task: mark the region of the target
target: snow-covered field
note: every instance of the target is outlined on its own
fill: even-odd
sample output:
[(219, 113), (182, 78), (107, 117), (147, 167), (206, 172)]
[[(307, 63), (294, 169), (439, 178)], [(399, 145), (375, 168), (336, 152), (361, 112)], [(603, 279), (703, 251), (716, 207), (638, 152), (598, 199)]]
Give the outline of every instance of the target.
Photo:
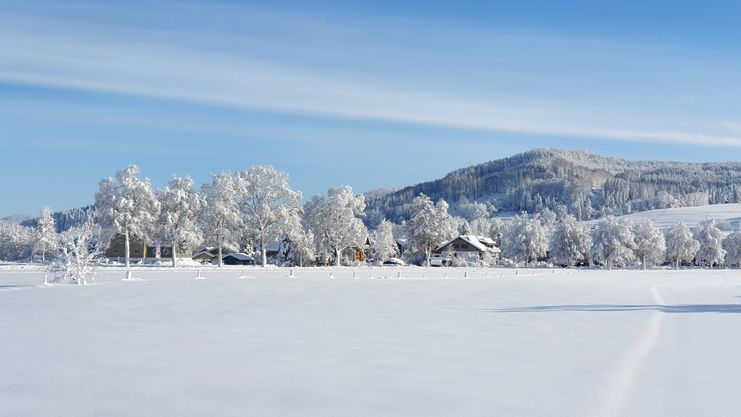
[(384, 268), (294, 269), (294, 279), (286, 269), (247, 269), (248, 279), (238, 279), (243, 269), (202, 269), (202, 281), (193, 270), (134, 269), (135, 281), (123, 282), (124, 270), (111, 268), (102, 272), (96, 285), (42, 287), (43, 272), (5, 268), (0, 273), (0, 416), (14, 416), (628, 416), (723, 416), (739, 414), (741, 369), (741, 274), (736, 270), (590, 271), (527, 269), (463, 269)]
[[(710, 219), (713, 219), (719, 222), (727, 222), (733, 230), (741, 230), (741, 204), (736, 203), (734, 204), (722, 204), (693, 207), (687, 207), (664, 209), (652, 210), (635, 213), (620, 217), (630, 219), (635, 222), (639, 222), (645, 220), (651, 220), (658, 228), (663, 230), (668, 228), (674, 223), (678, 221), (682, 221), (692, 228), (697, 227), (700, 222)], [(600, 220), (590, 220), (587, 224), (595, 224)]]

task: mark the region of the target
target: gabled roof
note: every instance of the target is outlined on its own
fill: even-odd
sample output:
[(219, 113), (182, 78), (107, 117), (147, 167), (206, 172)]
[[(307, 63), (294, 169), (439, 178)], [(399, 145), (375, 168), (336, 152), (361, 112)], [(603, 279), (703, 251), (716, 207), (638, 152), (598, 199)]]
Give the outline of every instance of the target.
[(490, 251), (499, 252), (499, 249), (494, 247), (489, 247), (482, 243), (482, 240), (493, 245), (495, 243), (490, 239), (485, 237), (472, 235), (461, 235), (453, 239), (444, 242), (435, 249), (435, 252), (439, 251), (454, 241), (460, 239), (464, 241), (472, 246), (478, 250), (482, 252)]
[(497, 243), (490, 238), (483, 236), (476, 236), (477, 240), (486, 245), (491, 245), (493, 246)]
[(213, 257), (217, 256), (215, 252), (217, 252), (219, 248), (215, 247), (205, 247), (200, 249), (193, 253), (192, 257), (196, 257), (202, 255), (207, 255), (211, 257)]
[(228, 257), (232, 257), (238, 260), (243, 261), (254, 261), (254, 258), (250, 256), (243, 253), (239, 253), (235, 252), (236, 253), (231, 253), (225, 256), (224, 258)]

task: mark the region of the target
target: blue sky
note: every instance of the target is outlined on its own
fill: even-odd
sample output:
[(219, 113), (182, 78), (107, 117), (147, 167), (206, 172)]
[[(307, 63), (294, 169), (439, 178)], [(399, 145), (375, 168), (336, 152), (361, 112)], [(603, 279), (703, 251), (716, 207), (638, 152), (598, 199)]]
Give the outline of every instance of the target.
[(174, 174), (192, 176), (198, 184), (208, 181), (209, 173), (246, 168), (254, 164), (271, 164), (290, 173), (294, 186), (308, 196), (326, 191), (327, 187), (348, 184), (359, 192), (385, 186), (398, 187), (437, 178), (454, 169), (538, 147), (581, 148), (625, 158), (706, 161), (741, 160), (741, 27), (737, 21), (741, 8), (737, 2), (482, 1), (478, 2), (404, 1), (213, 1), (45, 2), (0, 0), (0, 174), (5, 178), (0, 217), (17, 213), (36, 213), (43, 204), (59, 210), (89, 204), (100, 179), (133, 162), (159, 187)]

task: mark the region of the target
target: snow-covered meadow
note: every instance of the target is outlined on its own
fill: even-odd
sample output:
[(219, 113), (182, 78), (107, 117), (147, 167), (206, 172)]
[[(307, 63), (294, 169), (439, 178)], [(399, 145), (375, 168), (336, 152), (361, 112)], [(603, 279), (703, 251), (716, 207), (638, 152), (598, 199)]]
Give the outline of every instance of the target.
[(738, 270), (618, 271), (529, 269), (389, 268), (249, 268), (243, 280), (244, 268), (202, 268), (200, 281), (195, 269), (133, 268), (133, 281), (122, 281), (124, 269), (103, 268), (93, 286), (42, 286), (44, 271), (6, 267), (0, 271), (0, 416), (479, 416), (667, 416), (734, 415), (741, 406), (737, 386), (741, 373), (741, 275)]

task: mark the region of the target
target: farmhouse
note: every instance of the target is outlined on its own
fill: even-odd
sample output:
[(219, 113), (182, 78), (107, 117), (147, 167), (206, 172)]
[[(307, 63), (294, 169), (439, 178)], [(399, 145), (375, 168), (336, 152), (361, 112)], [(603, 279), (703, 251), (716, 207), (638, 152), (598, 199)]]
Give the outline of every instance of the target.
[(476, 261), (484, 259), (485, 256), (497, 257), (501, 251), (495, 246), (495, 242), (489, 238), (483, 236), (469, 235), (460, 235), (457, 238), (444, 242), (433, 251), (436, 259), (440, 259), (441, 265), (447, 265), (452, 261), (451, 256), (456, 258), (463, 259), (470, 261)]

